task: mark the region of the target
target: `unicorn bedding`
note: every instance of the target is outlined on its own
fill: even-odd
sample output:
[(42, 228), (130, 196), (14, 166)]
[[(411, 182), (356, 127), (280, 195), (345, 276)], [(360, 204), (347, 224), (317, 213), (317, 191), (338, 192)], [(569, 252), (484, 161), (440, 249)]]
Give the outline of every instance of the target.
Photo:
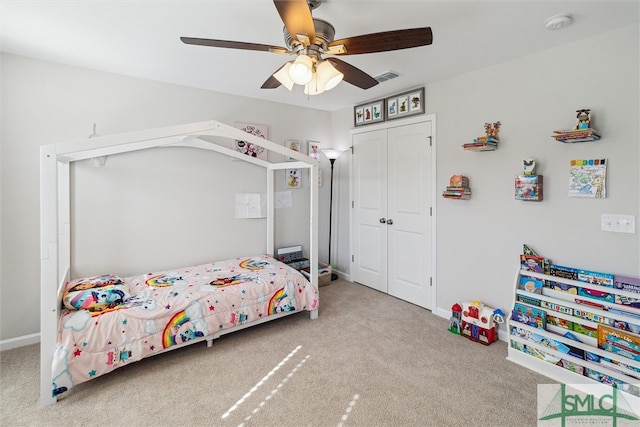
[(249, 258), (239, 258), (179, 269), (122, 278), (110, 275), (79, 279), (67, 283), (63, 295), (64, 309), (59, 321), (57, 344), (53, 360), (53, 396), (58, 396), (75, 385), (107, 373), (129, 363), (193, 342), (216, 337), (221, 331), (281, 313), (318, 310), (318, 291), (301, 273), (267, 255)]

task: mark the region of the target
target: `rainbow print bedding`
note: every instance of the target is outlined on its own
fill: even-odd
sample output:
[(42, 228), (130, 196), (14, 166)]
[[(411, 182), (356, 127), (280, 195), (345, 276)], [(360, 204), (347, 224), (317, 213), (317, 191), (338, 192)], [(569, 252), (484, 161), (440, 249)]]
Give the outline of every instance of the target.
[(59, 321), (58, 340), (53, 360), (53, 395), (58, 396), (73, 386), (109, 372), (119, 367), (202, 337), (211, 336), (222, 330), (254, 321), (278, 313), (318, 309), (318, 291), (302, 274), (268, 255), (248, 258), (240, 258), (190, 267), (123, 278), (111, 275), (77, 279), (66, 284), (63, 296), (64, 309)]

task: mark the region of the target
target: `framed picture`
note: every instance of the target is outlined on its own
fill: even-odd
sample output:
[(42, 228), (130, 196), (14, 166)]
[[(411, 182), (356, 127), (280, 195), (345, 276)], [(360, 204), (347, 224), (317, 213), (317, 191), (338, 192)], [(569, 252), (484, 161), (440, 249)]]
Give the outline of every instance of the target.
[(424, 87), (420, 88), (394, 95), (385, 99), (387, 107), (387, 120), (397, 119), (418, 114), (422, 114), (425, 112), (424, 99)]
[(387, 105), (387, 119), (391, 119), (398, 114), (398, 99), (396, 98), (389, 98), (386, 103)]
[(285, 169), (286, 188), (301, 188), (301, 176), (300, 169)]
[(321, 143), (317, 141), (314, 141), (308, 140), (308, 155), (313, 158), (317, 160), (321, 159), (320, 158), (320, 151)]
[[(286, 140), (284, 144), (288, 149), (295, 151), (300, 152), (300, 150), (301, 144), (299, 140)], [(294, 161), (297, 159), (288, 156), (287, 161)]]
[[(247, 155), (265, 160), (267, 160), (267, 150), (259, 146), (243, 140), (234, 140), (234, 147), (237, 151)], [(264, 139), (268, 139), (267, 132), (267, 127), (263, 125), (251, 124), (238, 122), (234, 122), (234, 127)]]
[(354, 126), (359, 126), (368, 124), (381, 122), (385, 120), (385, 113), (384, 104), (386, 102), (382, 99), (354, 107)]

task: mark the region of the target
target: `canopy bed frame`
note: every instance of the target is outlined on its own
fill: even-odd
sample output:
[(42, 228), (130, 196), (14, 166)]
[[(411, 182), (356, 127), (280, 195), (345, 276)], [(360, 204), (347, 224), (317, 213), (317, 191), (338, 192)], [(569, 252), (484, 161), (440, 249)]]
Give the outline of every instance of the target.
[[(196, 123), (114, 135), (88, 138), (76, 141), (46, 145), (40, 148), (41, 258), (41, 379), (40, 406), (56, 403), (57, 399), (52, 393), (52, 369), (60, 319), (64, 308), (61, 302), (65, 285), (70, 281), (71, 253), (71, 215), (70, 166), (73, 162), (90, 159), (102, 159), (106, 156), (155, 148), (180, 146), (212, 151), (263, 167), (266, 173), (267, 189), (266, 234), (266, 254), (274, 254), (275, 184), (275, 171), (293, 168), (309, 169), (311, 183), (318, 182), (318, 160), (271, 141), (258, 137), (217, 121), (208, 121)], [(317, 249), (318, 245), (318, 187), (311, 184), (310, 189), (309, 240), (309, 258), (311, 266), (318, 265)], [(262, 147), (279, 159), (283, 156), (295, 161), (269, 161), (246, 155), (219, 143), (226, 140), (243, 140)], [(265, 317), (189, 341), (189, 344), (206, 340), (208, 345), (220, 335), (297, 312), (295, 311)], [(318, 291), (318, 269), (310, 268), (310, 283)], [(317, 318), (317, 309), (309, 309), (311, 319)], [(219, 142), (211, 142), (202, 137), (211, 137)]]

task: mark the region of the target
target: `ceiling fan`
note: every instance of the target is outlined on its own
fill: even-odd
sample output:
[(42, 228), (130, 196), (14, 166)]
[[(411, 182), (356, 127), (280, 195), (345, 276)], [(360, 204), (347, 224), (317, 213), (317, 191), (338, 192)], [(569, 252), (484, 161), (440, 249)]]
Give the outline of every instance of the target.
[[(295, 55), (296, 59), (286, 63), (273, 73), (262, 85), (262, 89), (273, 89), (283, 85), (291, 90), (294, 84), (305, 85), (304, 93), (308, 95), (316, 95), (333, 88), (342, 80), (363, 89), (368, 89), (378, 84), (378, 81), (363, 71), (333, 56), (349, 55), (382, 52), (429, 45), (432, 43), (432, 32), (430, 27), (407, 29), (374, 33), (334, 40), (335, 29), (328, 21), (312, 17), (311, 11), (319, 6), (323, 0), (274, 0), (275, 6), (284, 24), (284, 39), (286, 47), (234, 41), (186, 37), (180, 38), (185, 44), (269, 52), (281, 54)], [(333, 55), (324, 59), (323, 55)]]

